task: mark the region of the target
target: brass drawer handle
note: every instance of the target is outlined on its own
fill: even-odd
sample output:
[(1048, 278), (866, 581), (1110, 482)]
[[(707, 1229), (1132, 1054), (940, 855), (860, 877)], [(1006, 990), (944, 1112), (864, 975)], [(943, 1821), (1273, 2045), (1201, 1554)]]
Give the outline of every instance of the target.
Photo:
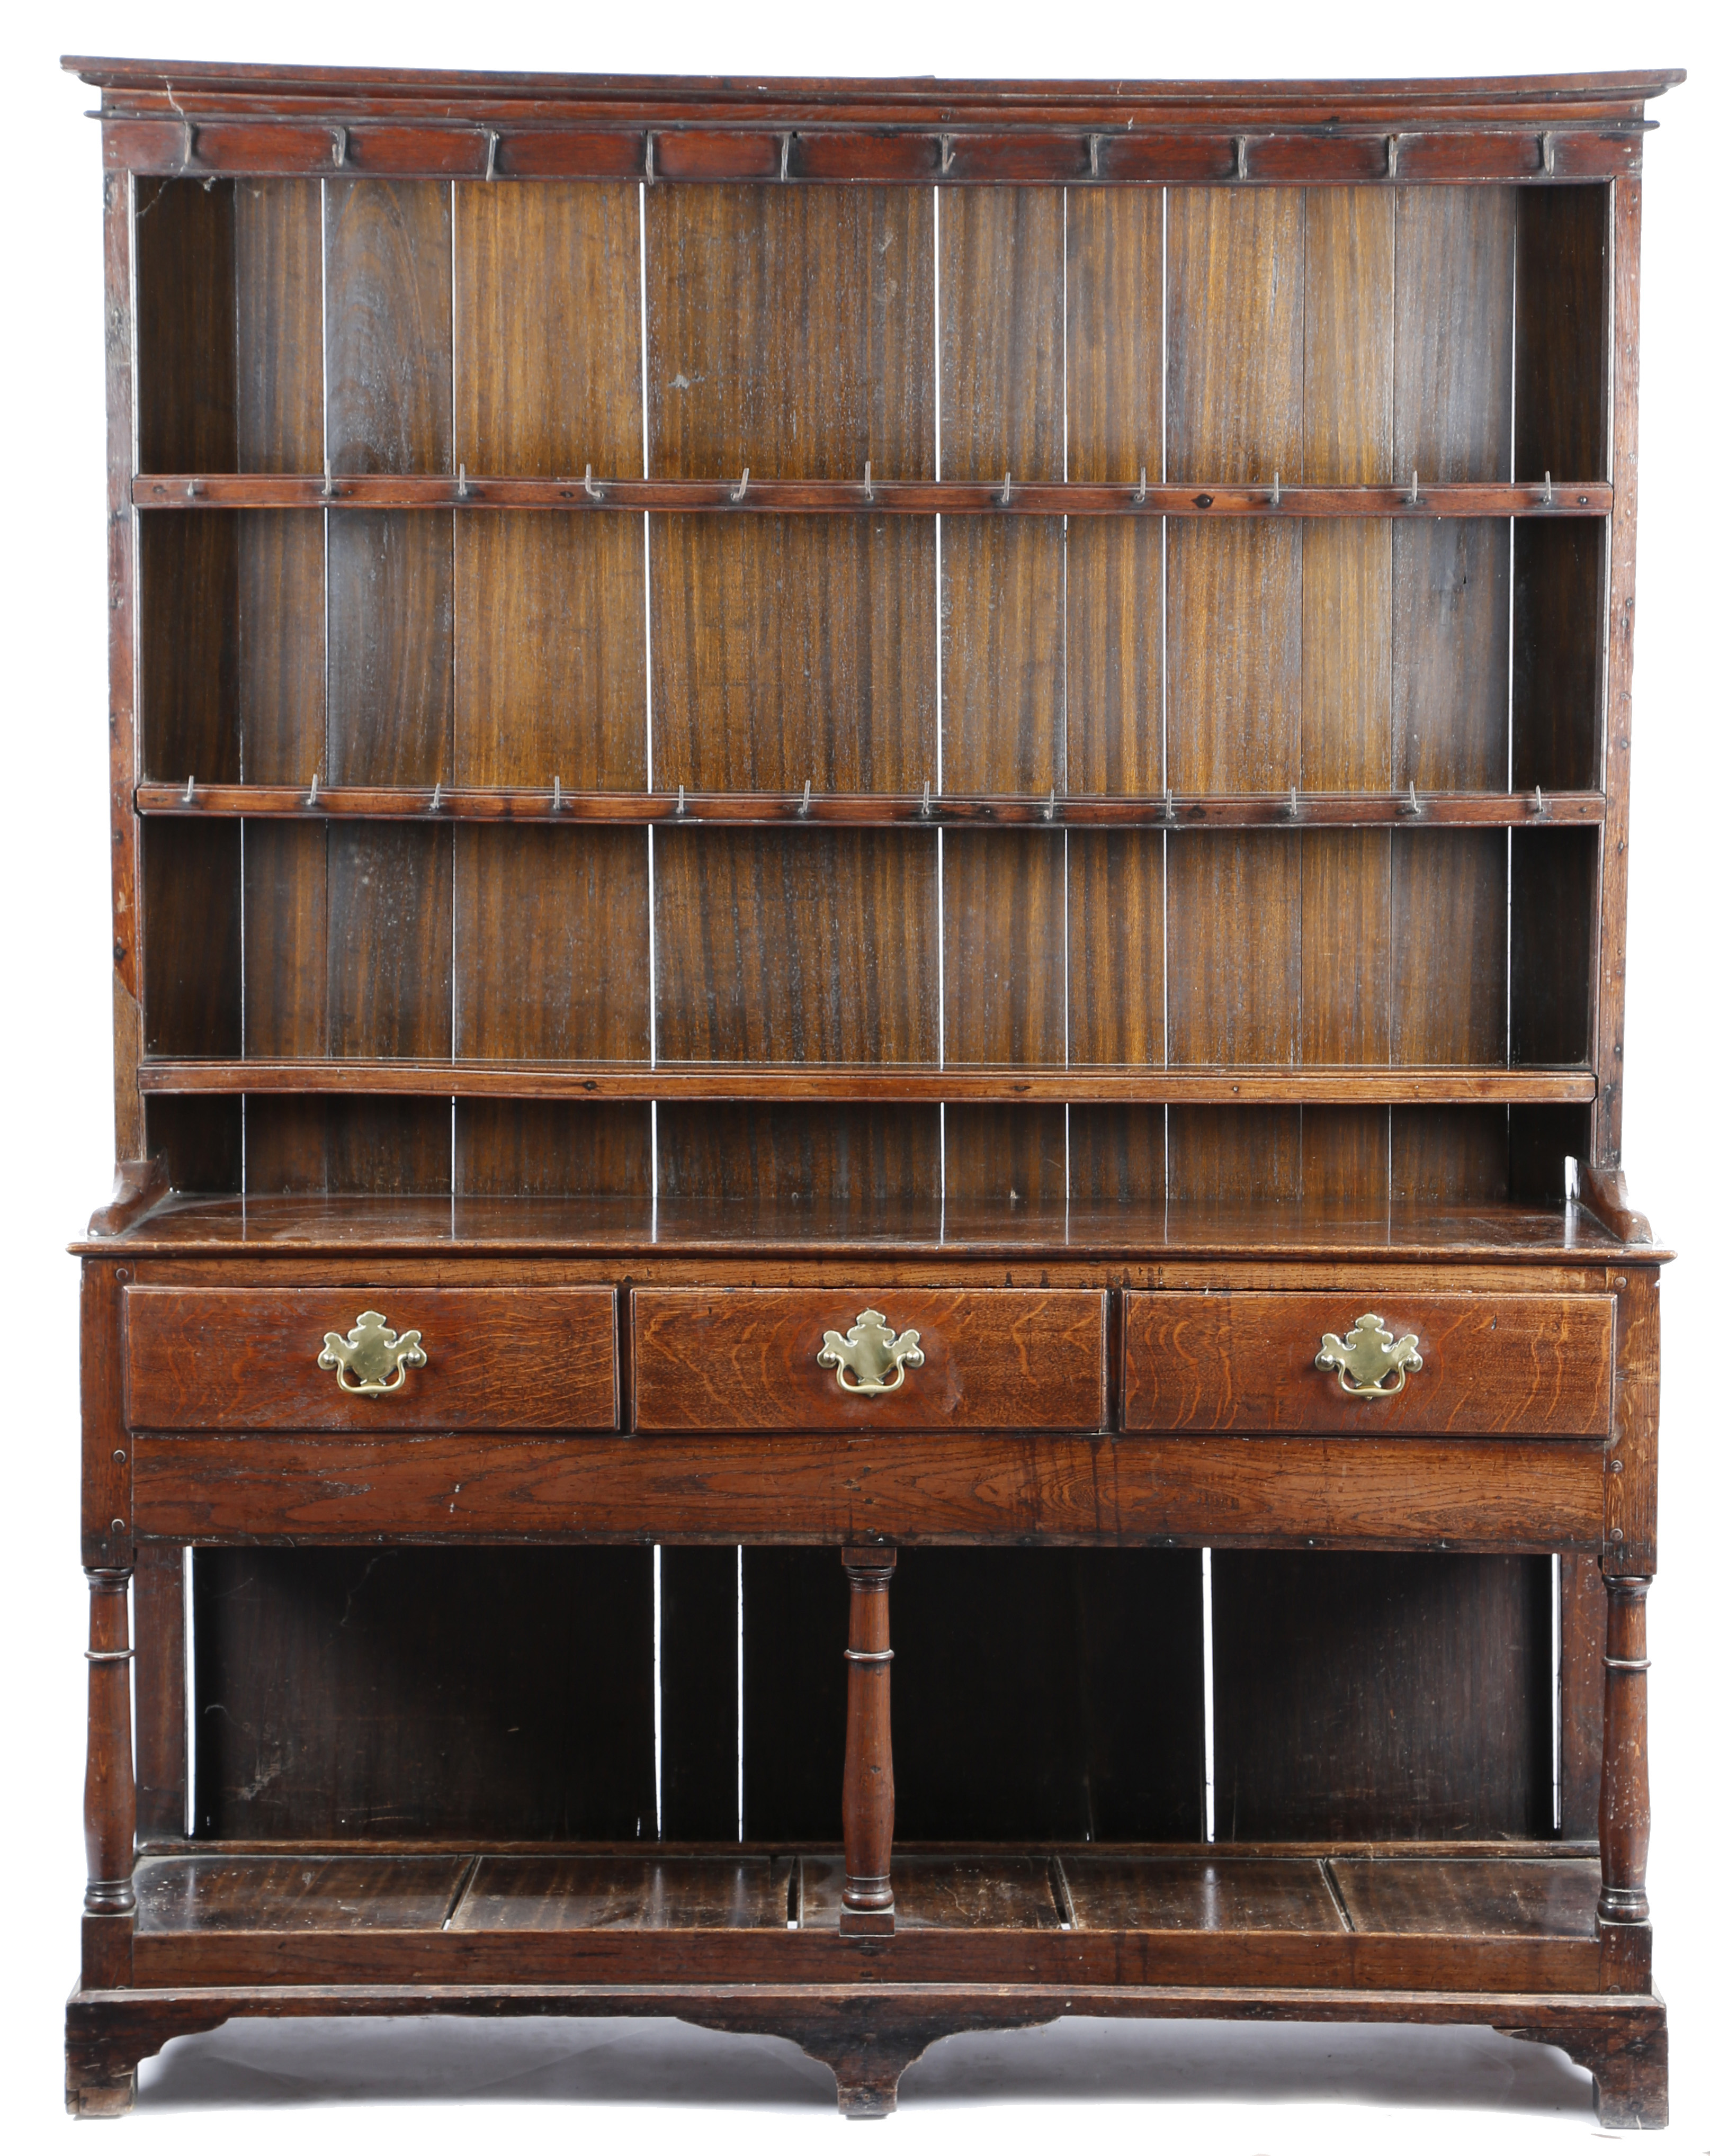
[(904, 1383), (907, 1369), (922, 1368), (925, 1359), (916, 1329), (897, 1334), (889, 1328), (883, 1314), (870, 1308), (861, 1312), (847, 1336), (828, 1329), (816, 1361), (820, 1367), (836, 1369), (838, 1386), (847, 1392), (866, 1395), (895, 1392)]
[(399, 1334), (388, 1327), (383, 1314), (372, 1311), (362, 1312), (347, 1337), (329, 1332), (317, 1360), (318, 1368), (336, 1372), (340, 1389), (367, 1398), (393, 1394), (403, 1388), (408, 1369), (425, 1368), (428, 1358), (416, 1329)]
[(1384, 1327), (1384, 1320), (1374, 1313), (1360, 1317), (1343, 1339), (1327, 1332), (1322, 1337), (1322, 1348), (1313, 1361), (1317, 1370), (1338, 1372), (1341, 1389), (1350, 1395), (1365, 1399), (1394, 1396), (1404, 1390), (1408, 1373), (1422, 1371), (1423, 1364), (1416, 1335), (1407, 1334), (1396, 1340)]

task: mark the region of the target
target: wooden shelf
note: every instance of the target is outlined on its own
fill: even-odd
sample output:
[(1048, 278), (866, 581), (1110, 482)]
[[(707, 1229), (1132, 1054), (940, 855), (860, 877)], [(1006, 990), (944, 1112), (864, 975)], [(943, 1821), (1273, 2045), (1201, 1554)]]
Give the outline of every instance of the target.
[(1137, 471), (1130, 483), (1006, 483), (1002, 473), (981, 481), (824, 480), (705, 479), (647, 480), (594, 476), (555, 479), (414, 475), (146, 475), (132, 480), (130, 499), (137, 509), (488, 509), (723, 513), (1263, 518), (1605, 518), (1613, 509), (1613, 487), (1604, 481), (1433, 483), (1340, 486), (1174, 481), (1143, 485)]
[[(1622, 1243), (1600, 1219), (1578, 1205), (1551, 1209), (1503, 1200), (1470, 1205), (1333, 1204), (1310, 1199), (1214, 1204), (1152, 1198), (1122, 1201), (949, 1199), (925, 1188), (898, 1195), (778, 1197), (520, 1196), (334, 1193), (173, 1195), (124, 1229), (92, 1228), (80, 1254), (110, 1256), (121, 1232), (127, 1249), (169, 1255), (388, 1252), (441, 1256), (449, 1250), (526, 1257), (651, 1254), (686, 1258), (870, 1255), (1096, 1260), (1123, 1265), (1144, 1260), (1225, 1258), (1435, 1262), (1476, 1257), (1545, 1265), (1605, 1263)], [(1666, 1260), (1667, 1250), (1647, 1245), (1645, 1262)]]
[(588, 1065), (538, 1061), (456, 1061), (444, 1059), (255, 1060), (151, 1057), (140, 1063), (137, 1082), (144, 1094), (352, 1094), (541, 1099), (901, 1101), (1031, 1101), (1049, 1103), (1134, 1102), (1182, 1105), (1355, 1103), (1574, 1103), (1595, 1099), (1595, 1075), (1584, 1065), (1472, 1068), (1449, 1066), (887, 1066), (706, 1063)]
[[(1547, 1843), (1464, 1856), (1383, 1844), (1357, 1854), (1233, 1846), (1133, 1849), (1080, 1843), (1054, 1849), (896, 1851), (896, 1936), (865, 1943), (862, 1974), (933, 1981), (973, 1976), (1090, 1984), (1273, 1984), (1391, 1989), (1595, 1991), (1600, 1986), (1596, 1860)], [(139, 1861), (134, 1982), (140, 1987), (342, 1981), (573, 1981), (623, 1973), (625, 1981), (847, 1979), (852, 1948), (837, 1933), (844, 1859), (824, 1847), (714, 1849), (567, 1849), (527, 1854), (477, 1850), (176, 1854)]]
[(296, 787), (198, 783), (146, 782), (136, 788), (136, 809), (147, 817), (311, 818), (617, 824), (821, 825), (1038, 825), (1232, 829), (1334, 827), (1598, 825), (1605, 819), (1605, 798), (1597, 792), (1445, 794), (1285, 793), (1165, 796), (827, 793), (640, 792), (554, 793), (551, 788)]

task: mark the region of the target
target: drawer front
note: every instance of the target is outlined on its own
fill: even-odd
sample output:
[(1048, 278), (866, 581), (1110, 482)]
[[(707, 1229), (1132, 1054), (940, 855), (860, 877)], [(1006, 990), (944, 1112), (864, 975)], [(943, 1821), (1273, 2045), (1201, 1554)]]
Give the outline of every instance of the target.
[[(617, 1423), (616, 1291), (609, 1288), (420, 1289), (397, 1286), (367, 1289), (193, 1290), (134, 1286), (126, 1291), (127, 1420), (133, 1428), (176, 1430), (613, 1430)], [(341, 1389), (341, 1370), (324, 1343), (329, 1333), (347, 1342), (363, 1312), (378, 1312), (393, 1332), (419, 1332), (425, 1363), (405, 1369), (397, 1389), (368, 1396)], [(375, 1364), (363, 1361), (346, 1374), (355, 1383)]]
[[(1123, 1427), (1127, 1430), (1519, 1435), (1567, 1438), (1604, 1437), (1610, 1429), (1614, 1298), (1594, 1296), (1415, 1296), (1380, 1290), (1363, 1301), (1356, 1294), (1124, 1293)], [(1384, 1397), (1358, 1397), (1345, 1389), (1341, 1369), (1317, 1368), (1325, 1334), (1346, 1343), (1363, 1316), (1379, 1314), (1396, 1357), (1406, 1336), (1416, 1337), (1420, 1368), (1401, 1371), (1405, 1383), (1392, 1393), (1396, 1372), (1375, 1369), (1354, 1343), (1349, 1380), (1384, 1384)]]
[[(942, 1290), (867, 1286), (851, 1290), (636, 1290), (634, 1296), (635, 1428), (651, 1431), (991, 1429), (1096, 1430), (1104, 1425), (1105, 1296), (1097, 1291)], [(900, 1349), (910, 1331), (917, 1335), (918, 1364), (885, 1369), (889, 1355), (873, 1327), (861, 1332), (857, 1321), (870, 1309), (883, 1314)], [(855, 1354), (844, 1366), (819, 1363), (829, 1332)], [(884, 1392), (846, 1389), (876, 1368)]]

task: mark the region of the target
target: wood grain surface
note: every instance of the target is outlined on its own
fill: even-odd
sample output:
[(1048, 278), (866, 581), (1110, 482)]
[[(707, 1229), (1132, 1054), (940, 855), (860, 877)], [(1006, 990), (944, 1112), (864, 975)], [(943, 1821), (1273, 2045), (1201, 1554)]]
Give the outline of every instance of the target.
[[(132, 1287), (126, 1291), (127, 1418), (135, 1425), (156, 1429), (387, 1430), (614, 1428), (616, 1419), (615, 1293), (591, 1288), (536, 1291), (525, 1299), (504, 1291), (474, 1288), (280, 1290), (270, 1294), (220, 1288), (193, 1291)], [(361, 1310), (381, 1309), (397, 1331), (419, 1330), (428, 1365), (408, 1373), (396, 1395), (357, 1398), (339, 1389), (336, 1373), (316, 1366), (326, 1333), (347, 1334)]]
[(1424, 1365), (1392, 1399), (1354, 1399), (1342, 1390), (1338, 1374), (1313, 1368), (1323, 1335), (1347, 1336), (1358, 1316), (1344, 1296), (1224, 1294), (1178, 1295), (1129, 1292), (1124, 1296), (1124, 1428), (1137, 1430), (1184, 1429), (1497, 1435), (1583, 1438), (1605, 1435), (1610, 1427), (1615, 1303), (1606, 1297), (1381, 1297), (1385, 1326), (1394, 1338), (1415, 1336)]
[(400, 1540), (686, 1541), (845, 1544), (864, 1536), (913, 1542), (1248, 1547), (1597, 1553), (1603, 1546), (1603, 1457), (1599, 1445), (1558, 1440), (1127, 1435), (1121, 1440), (936, 1430), (923, 1434), (585, 1439), (420, 1437), (405, 1444), (382, 1438), (190, 1435), (136, 1440), (134, 1504), (139, 1534), (165, 1540), (371, 1541), (377, 1532)]
[[(1104, 1423), (1104, 1299), (1095, 1292), (1013, 1290), (928, 1291), (874, 1286), (839, 1296), (832, 1291), (639, 1289), (635, 1295), (635, 1427), (641, 1430), (841, 1430), (970, 1428), (1096, 1430)], [(827, 1331), (847, 1332), (862, 1307), (881, 1306), (893, 1329), (917, 1331), (925, 1365), (907, 1371), (895, 1393), (862, 1396), (848, 1392), (816, 1361)]]

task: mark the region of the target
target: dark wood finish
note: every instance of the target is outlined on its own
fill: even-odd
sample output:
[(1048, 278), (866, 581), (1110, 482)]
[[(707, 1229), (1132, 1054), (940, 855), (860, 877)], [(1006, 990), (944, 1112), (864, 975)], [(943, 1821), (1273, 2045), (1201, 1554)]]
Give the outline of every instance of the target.
[(1538, 1557), (1449, 1555), (1417, 1544), (1408, 1554), (1327, 1558), (1312, 1551), (1216, 1553), (1212, 1563), (1217, 1829), (1220, 1838), (1291, 1839), (1304, 1832), (1381, 1838), (1548, 1835), (1553, 1811), (1547, 1561)]
[[(421, 1289), (401, 1296), (381, 1289), (289, 1290), (268, 1295), (236, 1290), (131, 1287), (126, 1291), (126, 1419), (133, 1428), (241, 1431), (297, 1429), (347, 1431), (615, 1428), (617, 1418), (616, 1296), (609, 1289), (534, 1290), (525, 1301), (502, 1288)], [(396, 1394), (361, 1398), (339, 1388), (337, 1370), (323, 1370), (317, 1362), (326, 1335), (346, 1336), (377, 1296), (397, 1332), (419, 1331), (427, 1367), (405, 1373)]]
[(1603, 1881), (1598, 1903), (1598, 1916), (1607, 1923), (1645, 1925), (1650, 1917), (1645, 1880), (1650, 1836), (1650, 1802), (1646, 1738), (1647, 1671), (1645, 1601), (1650, 1582), (1646, 1578), (1624, 1577), (1607, 1568), (1604, 1577), (1609, 1606), (1605, 1675), (1603, 1775), (1598, 1825)]
[[(888, 1596), (897, 1560), (893, 1548), (845, 1548), (843, 1560), (849, 1586), (848, 1709), (843, 1790), (844, 1862), (838, 1923), (844, 1938), (861, 1938), (890, 1937), (896, 1926), (891, 1874), (896, 1798), (891, 1735), (891, 1649)], [(802, 1923), (812, 1922), (804, 1881)]]
[[(147, 2051), (233, 2011), (652, 2011), (795, 2037), (866, 2112), (937, 2035), (1081, 2012), (1490, 2020), (1587, 2060), (1611, 2122), (1666, 2116), (1666, 2035), (1644, 1906), (1643, 1590), (1656, 1563), (1660, 1264), (1619, 1172), (1636, 437), (1638, 184), (1646, 105), (1671, 74), (1424, 84), (1122, 85), (486, 77), (82, 61), (103, 105), (117, 1191), (83, 1240), (83, 1558), (96, 1591), (89, 1752), (93, 1894), (66, 2051), (73, 2108), (121, 2110)], [(350, 1399), (316, 1357), (366, 1307), (424, 1332), (429, 1359), (385, 1401)], [(1313, 1357), (1369, 1309), (1419, 1337), (1425, 1366), (1389, 1401), (1349, 1401)], [(819, 1345), (876, 1302), (926, 1350), (892, 1397), (840, 1393)], [(121, 1588), (136, 1566), (136, 1791)]]
[(1553, 1440), (1123, 1435), (1120, 1440), (1016, 1434), (985, 1437), (937, 1429), (919, 1435), (660, 1436), (636, 1439), (463, 1439), (187, 1435), (136, 1440), (136, 1499), (138, 1532), (157, 1539), (371, 1541), (378, 1534), (431, 1541), (671, 1539), (769, 1543), (843, 1542), (865, 1532), (908, 1541), (1343, 1546), (1360, 1548), (1600, 1550), (1603, 1545), (1603, 1453), (1597, 1445)]
[(1358, 1315), (1346, 1300), (1304, 1296), (1129, 1294), (1124, 1296), (1125, 1373), (1122, 1427), (1132, 1430), (1314, 1430), (1348, 1436), (1373, 1433), (1498, 1434), (1589, 1438), (1609, 1431), (1615, 1304), (1602, 1297), (1456, 1299), (1397, 1302), (1382, 1313), (1393, 1337), (1415, 1337), (1425, 1367), (1389, 1399), (1352, 1399), (1336, 1374), (1313, 1367), (1323, 1336), (1347, 1337)]
[(136, 1726), (135, 1759), (137, 1789), (137, 1830), (140, 1840), (158, 1834), (177, 1835), (185, 1832), (189, 1817), (185, 1551), (172, 1546), (146, 1543), (136, 1551), (132, 1592), (136, 1625), (135, 1671)]
[(88, 1739), (84, 1796), (86, 1881), (83, 1902), (82, 1981), (86, 1987), (121, 1985), (131, 1981), (132, 1930), (136, 1897), (131, 1878), (136, 1809), (131, 1753), (131, 1660), (127, 1601), (131, 1575), (128, 1570), (88, 1569), (85, 1575), (90, 1594), (88, 1660)]
[[(656, 1836), (652, 1707), (652, 1563), (646, 1548), (434, 1551), (373, 1548), (197, 1550), (195, 1563), (196, 1697), (224, 1707), (198, 1719), (195, 1814), (197, 1839), (247, 1838), (288, 1856), (304, 1840), (399, 1843), (401, 1854), (430, 1833), (471, 1841), (652, 1841)], [(326, 1712), (304, 1716), (305, 1697), (326, 1702)], [(274, 1952), (286, 1955), (290, 1935), (273, 1934)]]
[(1156, 482), (1137, 458), (1123, 478), (1102, 480), (1028, 480), (1014, 472), (1007, 501), (1000, 479), (896, 480), (876, 468), (871, 482), (816, 474), (792, 478), (763, 477), (757, 467), (738, 500), (739, 475), (639, 478), (600, 470), (574, 480), (490, 474), (450, 478), (411, 472), (351, 473), (326, 479), (303, 475), (256, 475), (214, 470), (137, 477), (128, 490), (132, 506), (147, 510), (313, 509), (346, 513), (454, 507), (473, 511), (667, 511), (738, 522), (769, 512), (819, 520), (830, 511), (847, 513), (860, 524), (898, 515), (973, 518), (1001, 532), (1012, 517), (1117, 519), (1145, 524), (1167, 516), (1199, 521), (1256, 518), (1271, 524), (1300, 519), (1379, 519), (1423, 523), (1442, 519), (1596, 520), (1610, 514), (1613, 492), (1607, 480), (1553, 478), (1548, 500), (1542, 481), (1522, 484), (1491, 480), (1351, 485), (1242, 484), (1218, 478)]
[[(409, 1055), (280, 1061), (151, 1055), (137, 1067), (144, 1094), (364, 1094), (534, 1098), (793, 1101), (986, 1101), (1222, 1102), (1590, 1102), (1597, 1083), (1589, 1068), (1425, 1065), (1281, 1067), (1261, 1062), (1172, 1069), (1023, 1066), (993, 1062), (937, 1070), (922, 1057), (884, 1063), (789, 1055), (796, 1042), (860, 1050), (889, 1031), (923, 1049), (932, 1030), (932, 984), (910, 978), (904, 938), (893, 983), (876, 953), (863, 979), (822, 984), (814, 1003), (797, 1002), (768, 964), (770, 922), (757, 906), (737, 934), (753, 937), (763, 995), (754, 1009), (732, 1004), (686, 959), (662, 985), (682, 998), (669, 1021), (673, 1047), (716, 1046), (722, 1055), (664, 1060), (654, 1066), (437, 1060)], [(372, 988), (375, 1027), (449, 1021), (439, 996), (427, 1010), (402, 958), (391, 958)], [(686, 950), (704, 956), (709, 917), (724, 927), (732, 887), (721, 874), (707, 875), (709, 905), (697, 921), (691, 915), (688, 874), (682, 884)], [(807, 901), (826, 922), (826, 964), (833, 964), (828, 884), (809, 871)], [(911, 873), (903, 896), (923, 918), (930, 884)], [(735, 1060), (747, 1033), (763, 1054), (752, 1061)], [(780, 906), (773, 921), (783, 930), (783, 880), (770, 864)], [(343, 993), (357, 998), (367, 983), (352, 975)], [(742, 951), (721, 943), (732, 973)], [(1263, 1195), (1298, 1197), (1298, 1184)], [(1455, 1191), (1451, 1203), (1476, 1194)], [(804, 970), (793, 978), (808, 992)]]
[(1105, 1298), (1094, 1292), (983, 1290), (947, 1293), (876, 1284), (860, 1291), (860, 1308), (881, 1304), (895, 1332), (917, 1332), (924, 1367), (907, 1369), (892, 1393), (860, 1395), (840, 1385), (838, 1370), (818, 1363), (826, 1333), (849, 1330), (860, 1312), (823, 1292), (717, 1289), (702, 1293), (646, 1288), (635, 1291), (635, 1427), (640, 1430), (897, 1430), (960, 1427), (1096, 1429), (1104, 1426)]

